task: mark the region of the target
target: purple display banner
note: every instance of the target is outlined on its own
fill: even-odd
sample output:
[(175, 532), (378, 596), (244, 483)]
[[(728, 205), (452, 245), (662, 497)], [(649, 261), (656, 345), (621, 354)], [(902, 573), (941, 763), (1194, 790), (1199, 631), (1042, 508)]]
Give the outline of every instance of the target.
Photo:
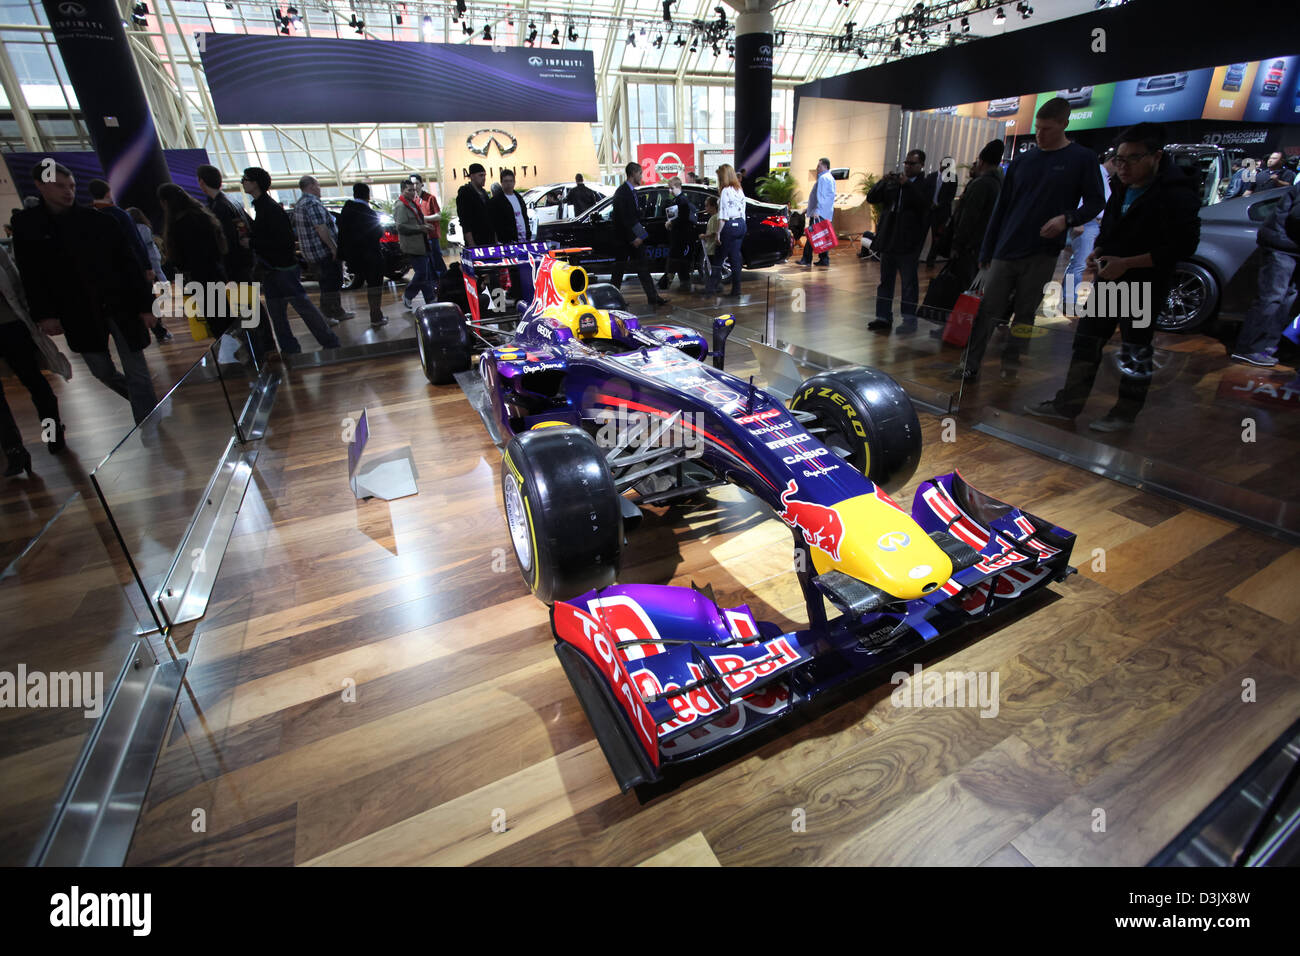
[(593, 52), (373, 40), (200, 33), (199, 38), (202, 62), (219, 121), (224, 124), (407, 123), (447, 121), (518, 121), (593, 122), (597, 120)]
[[(69, 168), (76, 181), (76, 201), (80, 204), (90, 204), (91, 198), (87, 187), (92, 179), (107, 179), (99, 158), (95, 152), (85, 151), (55, 152), (8, 152), (3, 154), (16, 189), (22, 197), (39, 196), (32, 171), (47, 157)], [(198, 166), (211, 162), (205, 149), (162, 150), (171, 179), (206, 206), (207, 200), (197, 186), (196, 170)]]

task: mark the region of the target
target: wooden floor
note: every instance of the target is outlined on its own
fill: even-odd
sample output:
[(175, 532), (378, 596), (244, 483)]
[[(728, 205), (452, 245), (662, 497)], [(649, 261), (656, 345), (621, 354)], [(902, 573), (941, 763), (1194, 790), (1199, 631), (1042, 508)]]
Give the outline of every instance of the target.
[[(997, 672), (1001, 691), (997, 716), (981, 717), (975, 708), (895, 708), (888, 685), (850, 700), (646, 803), (618, 789), (553, 652), (546, 610), (529, 595), (516, 569), (500, 504), (499, 454), (459, 389), (428, 387), (413, 354), (288, 372), (206, 618), (176, 636), (194, 658), (175, 722), (157, 767), (130, 854), (130, 864), (799, 864), (1118, 865), (1145, 863), (1292, 722), (1300, 709), (1300, 551), (1232, 524), (1018, 449), (959, 424), (954, 442), (941, 441), (939, 420), (922, 415), (927, 448), (917, 478), (897, 496), (906, 505), (918, 480), (957, 467), (975, 485), (1077, 532), (1078, 570), (1035, 613), (982, 631), (927, 669)], [(735, 489), (720, 489), (701, 505), (655, 513), (631, 536), (623, 581), (712, 584), (721, 602), (748, 600), (759, 617), (798, 627), (803, 617), (785, 527)], [(365, 405), (376, 451), (410, 443), (419, 472), (420, 495), (392, 502), (357, 502), (348, 488), (340, 421)], [(5, 488), (6, 510), (22, 495)]]

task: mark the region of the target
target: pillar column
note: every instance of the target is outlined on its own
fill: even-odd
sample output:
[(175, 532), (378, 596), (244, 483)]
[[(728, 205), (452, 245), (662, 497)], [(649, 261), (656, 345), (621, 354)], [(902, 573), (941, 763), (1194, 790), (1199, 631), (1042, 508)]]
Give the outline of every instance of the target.
[[(145, 92), (134, 62), (120, 12), (114, 0), (43, 0), (44, 7), (96, 153), (119, 206), (137, 206), (158, 225), (162, 214), (155, 194), (159, 184), (171, 181)], [(150, 17), (158, 17), (157, 8), (151, 8)]]
[(770, 167), (772, 86), (774, 35), (773, 0), (749, 1), (744, 10), (738, 11), (736, 19), (735, 64), (735, 121), (734, 164), (737, 169), (746, 168), (745, 191), (750, 194), (755, 180), (768, 174)]

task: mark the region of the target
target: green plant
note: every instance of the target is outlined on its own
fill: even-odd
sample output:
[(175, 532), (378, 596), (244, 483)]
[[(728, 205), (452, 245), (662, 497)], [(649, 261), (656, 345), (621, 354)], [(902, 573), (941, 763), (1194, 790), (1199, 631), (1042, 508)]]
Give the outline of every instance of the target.
[[(868, 194), (877, 183), (878, 179), (873, 173), (868, 173), (859, 174), (858, 191), (864, 195)], [(872, 226), (873, 232), (883, 216), (884, 208), (884, 203), (871, 203), (872, 215)]]
[(378, 210), (390, 215), (393, 213), (395, 202), (394, 200), (380, 199), (374, 199), (372, 205)]
[(756, 191), (759, 198), (776, 204), (793, 205), (797, 198), (798, 191), (794, 178), (788, 170), (774, 170), (769, 175), (759, 178), (756, 185)]

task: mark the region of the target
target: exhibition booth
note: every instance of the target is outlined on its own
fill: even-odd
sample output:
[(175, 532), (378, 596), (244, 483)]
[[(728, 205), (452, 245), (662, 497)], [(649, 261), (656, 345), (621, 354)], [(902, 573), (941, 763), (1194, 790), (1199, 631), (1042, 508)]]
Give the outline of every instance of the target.
[[(1009, 758), (1046, 794), (1029, 812), (962, 795), (973, 816), (999, 814), (999, 829), (960, 863), (1009, 857), (1020, 832), (1035, 863), (1147, 861), (1163, 846), (1171, 859), (1204, 800), (1136, 849), (1079, 849), (1059, 820), (1115, 776), (1138, 821), (1154, 797), (1129, 793), (1170, 741), (1134, 738), (1166, 679), (1141, 656), (1152, 635), (1175, 658), (1179, 628), (1208, 611), (1204, 603), (1150, 611), (1140, 636), (1119, 605), (1137, 587), (1101, 577), (1095, 554), (1113, 546), (1123, 575), (1140, 561), (1123, 544), (1177, 516), (1142, 552), (1139, 583), (1223, 547), (1233, 580), (1197, 565), (1176, 587), (1230, 592), (1249, 608), (1238, 647), (1170, 665), (1171, 697), (1236, 688), (1246, 668), (1261, 666), (1272, 704), (1218, 721), (1256, 754), (1275, 738), (1294, 694), (1291, 657), (1263, 650), (1267, 619), (1292, 613), (1270, 590), (1300, 538), (1300, 347), (1281, 346), (1286, 372), (1228, 361), (1258, 263), (1248, 246), (1274, 197), (1222, 198), (1220, 170), (1207, 164), (1203, 235), (1234, 229), (1245, 250), (1190, 322), (1161, 302), (1109, 302), (1064, 283), (1065, 251), (1033, 325), (999, 322), (981, 365), (966, 368), (949, 309), (922, 309), (918, 328), (870, 332), (879, 272), (867, 189), (918, 148), (930, 173), (952, 156), (959, 200), (979, 149), (1000, 139), (1013, 160), (1041, 103), (1061, 93), (1074, 105), (1069, 130), (1103, 138), (1144, 117), (1268, 128), (1257, 146), (1300, 144), (1300, 55), (1268, 56), (1233, 34), (1222, 53), (1242, 62), (1205, 66), (1206, 44), (1155, 50), (1117, 35), (1112, 59), (1071, 52), (1046, 65), (1057, 24), (997, 39), (999, 54), (963, 46), (801, 86), (789, 170), (799, 192), (761, 223), (782, 236), (814, 185), (821, 156), (837, 170), (830, 268), (799, 268), (797, 241), (773, 264), (744, 270), (734, 297), (670, 290), (668, 307), (647, 304), (632, 273), (613, 296), (606, 262), (581, 271), (547, 240), (471, 251), (442, 242), (447, 263), (461, 266), (467, 300), (402, 309), (403, 277), (384, 281), (385, 326), (367, 323), (365, 287), (344, 289), (338, 348), (322, 348), (290, 309), (302, 353), (267, 359), (247, 326), (212, 339), (183, 305), (165, 312), (183, 364), (150, 415), (96, 456), (87, 487), (24, 517), (43, 525), (0, 578), (0, 668), (88, 675), (80, 711), (4, 710), (6, 784), (0, 806), (2, 864), (545, 862), (549, 851), (583, 863), (609, 859), (588, 830), (624, 825), (649, 805), (683, 841), (704, 826), (672, 800), (695, 783), (721, 802), (733, 772), (746, 775), (744, 802), (776, 801), (802, 762), (832, 791), (861, 769), (837, 751), (836, 733), (881, 738), (919, 783), (925, 819), (944, 806), (948, 764)], [(518, 193), (598, 169), (590, 124), (597, 120), (592, 53), (300, 37), (207, 35), (201, 47), (206, 80), (222, 123), (442, 122), (434, 179), (445, 211), (474, 164), (516, 171)], [(837, 715), (822, 697), (783, 742), (777, 720), (827, 691), (933, 661), (950, 647), (973, 672), (1008, 672), (1007, 712), (998, 725), (963, 713), (944, 726), (933, 760), (868, 699)], [(1158, 327), (1149, 359), (1108, 340), (1086, 409), (1073, 423), (1027, 412), (1064, 385), (1076, 348), (1077, 313), (1116, 307), (1146, 315)], [(829, 393), (853, 375), (872, 375), (855, 396), (892, 429), (887, 443), (829, 449), (837, 421), (851, 446), (856, 405), (840, 420), (794, 399), (813, 380)], [(574, 430), (621, 400), (655, 416), (652, 441), (575, 449)], [(767, 841), (721, 821), (710, 837), (738, 862), (785, 862), (793, 855), (782, 803), (781, 833)], [(1135, 378), (1146, 384), (1146, 405), (1129, 431), (1091, 429)], [(880, 850), (905, 838), (845, 836), (849, 862), (937, 862)], [(1138, 676), (1137, 705), (1105, 699), (1106, 668), (1118, 662)], [(699, 463), (663, 450), (673, 428), (705, 437)], [(187, 149), (165, 159), (187, 190), (207, 152)], [(513, 816), (490, 846), (478, 825), (503, 801)], [(1076, 725), (1056, 715), (1074, 693), (1097, 696)], [(1096, 62), (1125, 75), (1137, 64), (1173, 72), (1130, 79), (1092, 77)], [(21, 192), (42, 153), (6, 157)], [(67, 155), (80, 183), (103, 169), (94, 155)], [(685, 158), (656, 149), (655, 188)], [(1014, 605), (1001, 646), (984, 620)], [(976, 490), (961, 468), (1003, 481), (1007, 489)], [(188, 823), (201, 793), (214, 835)], [(1065, 523), (1116, 513), (1078, 538)], [(643, 218), (668, 222), (663, 197), (642, 205)], [(610, 538), (595, 558), (583, 550), (589, 528)], [(492, 85), (492, 96), (467, 95), (466, 75)], [(1097, 718), (1097, 752), (1082, 753), (1090, 718)], [(921, 298), (943, 267), (921, 266)], [(354, 761), (355, 779), (331, 778), (340, 761)], [(926, 559), (889, 565), (909, 545)], [(1073, 654), (1096, 631), (1106, 647)], [(568, 524), (541, 525), (543, 503)], [(1126, 742), (1111, 765), (1106, 734)], [(868, 514), (871, 541), (849, 533)], [(1187, 717), (1176, 741), (1204, 729)], [(659, 278), (668, 248), (650, 252)]]

